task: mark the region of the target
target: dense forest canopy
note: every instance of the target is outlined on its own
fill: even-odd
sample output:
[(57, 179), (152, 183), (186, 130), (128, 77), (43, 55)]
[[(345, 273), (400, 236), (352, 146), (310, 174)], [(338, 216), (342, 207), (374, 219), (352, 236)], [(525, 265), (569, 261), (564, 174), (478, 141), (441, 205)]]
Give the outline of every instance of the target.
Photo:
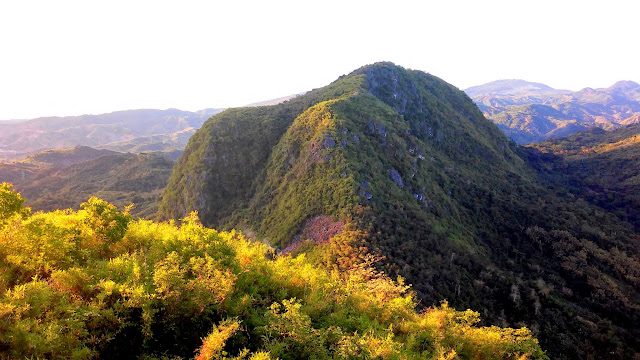
[(634, 124), (610, 131), (595, 128), (562, 138), (549, 140), (531, 145), (525, 150), (527, 159), (541, 177), (610, 212), (633, 226), (636, 233), (640, 232), (640, 124)]

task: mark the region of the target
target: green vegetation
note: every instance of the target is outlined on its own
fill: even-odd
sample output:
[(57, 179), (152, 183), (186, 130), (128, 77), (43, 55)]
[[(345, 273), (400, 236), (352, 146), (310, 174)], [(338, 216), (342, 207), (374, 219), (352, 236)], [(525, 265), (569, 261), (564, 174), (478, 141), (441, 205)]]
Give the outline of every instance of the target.
[(157, 204), (162, 190), (166, 185), (174, 164), (173, 161), (151, 154), (124, 154), (103, 150), (98, 150), (87, 147), (78, 147), (70, 149), (57, 149), (38, 153), (19, 162), (4, 164), (0, 164), (0, 181), (9, 181), (28, 199), (26, 204), (35, 210), (50, 211), (57, 209), (74, 208), (92, 196), (99, 196), (121, 207), (134, 203), (135, 207), (131, 209), (131, 214), (137, 217), (151, 217), (157, 212)]
[(576, 195), (605, 209), (633, 225), (636, 233), (640, 233), (640, 153), (640, 125), (631, 125), (608, 132), (598, 128), (574, 134), (565, 138), (559, 138), (531, 145), (527, 154), (531, 163), (541, 176), (551, 182), (568, 189)]
[(320, 102), (359, 92), (362, 86), (363, 77), (350, 77), (337, 81), (326, 87), (311, 91), (304, 95), (274, 106), (229, 109), (211, 118), (192, 136), (171, 177), (163, 195), (159, 213), (164, 218), (180, 218), (189, 213), (191, 209), (197, 209), (205, 224), (220, 224), (226, 221), (236, 209), (245, 208), (256, 191), (262, 184), (265, 169), (273, 148), (298, 116), (311, 106)]
[(633, 325), (639, 321), (638, 262), (637, 234), (625, 223), (540, 178), (522, 157), (522, 149), (508, 140), (461, 91), (431, 75), (398, 67), (389, 63), (378, 63), (358, 70), (321, 89), (276, 106), (230, 110), (213, 117), (194, 135), (174, 170), (160, 205), (160, 216), (166, 219), (180, 219), (196, 209), (205, 225), (227, 229), (236, 228), (283, 251), (315, 251), (314, 239), (320, 239), (317, 219), (331, 218), (332, 230), (351, 223), (364, 234), (364, 247), (386, 259), (376, 266), (393, 276), (400, 275), (411, 283), (422, 306), (427, 307), (447, 298), (454, 307), (480, 309), (487, 324), (530, 327), (539, 336), (542, 346), (555, 358), (587, 358), (591, 356), (630, 358), (640, 347)]
[(90, 198), (77, 213), (69, 210), (32, 214), (20, 205), (24, 200), (5, 183), (0, 186), (0, 307), (0, 358), (87, 359), (91, 358), (196, 359), (493, 359), (547, 359), (529, 330), (478, 326), (479, 314), (472, 311), (454, 311), (446, 302), (417, 313), (415, 299), (402, 280), (393, 281), (372, 267), (373, 257), (362, 252), (361, 233), (349, 225), (344, 233), (307, 254), (274, 256), (265, 244), (249, 241), (237, 232), (219, 232), (202, 226), (193, 212), (179, 225), (141, 220), (133, 221), (131, 215), (102, 200)]

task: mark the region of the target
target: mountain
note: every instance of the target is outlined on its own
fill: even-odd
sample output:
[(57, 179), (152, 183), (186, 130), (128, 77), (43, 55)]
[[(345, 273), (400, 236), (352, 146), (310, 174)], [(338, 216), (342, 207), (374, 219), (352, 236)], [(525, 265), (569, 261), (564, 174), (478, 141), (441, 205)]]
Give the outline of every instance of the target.
[(182, 150), (189, 138), (202, 123), (223, 109), (207, 109), (197, 112), (190, 112), (173, 109), (166, 110), (129, 110), (97, 115), (87, 115), (67, 117), (47, 117), (12, 123), (0, 122), (0, 159), (16, 159), (37, 151), (48, 149), (73, 147), (79, 145), (90, 146), (119, 151), (134, 152), (149, 150)]
[(54, 149), (45, 150), (35, 153), (28, 156), (23, 159), (18, 161), (20, 163), (38, 165), (47, 167), (50, 166), (57, 166), (64, 167), (88, 161), (105, 156), (117, 154), (117, 152), (109, 150), (97, 149), (85, 146), (76, 146), (72, 148)]
[(547, 98), (563, 94), (567, 94), (571, 91), (553, 89), (553, 88), (544, 84), (515, 79), (509, 80), (498, 80), (485, 84), (468, 88), (464, 90), (470, 97), (475, 98), (491, 97), (498, 99), (502, 97), (514, 104), (523, 104), (531, 101), (529, 99), (537, 99), (537, 101), (542, 101)]
[(562, 138), (550, 139), (543, 142), (530, 145), (528, 158), (541, 175), (553, 182), (571, 190), (575, 194), (611, 212), (634, 226), (636, 232), (640, 232), (640, 124), (635, 124), (608, 131), (596, 128), (581, 132)]
[(339, 239), (358, 233), (372, 256), (384, 258), (382, 269), (392, 276), (401, 275), (412, 287), (424, 307), (447, 299), (454, 307), (480, 310), (488, 324), (528, 326), (540, 337), (541, 345), (554, 358), (629, 358), (640, 350), (638, 324), (640, 277), (638, 240), (630, 225), (598, 207), (571, 196), (566, 190), (540, 177), (525, 156), (527, 152), (507, 139), (494, 124), (487, 120), (466, 94), (436, 77), (387, 63), (377, 63), (354, 71), (327, 86), (275, 106), (229, 109), (209, 119), (192, 137), (174, 169), (159, 206), (160, 218), (179, 219), (196, 210), (205, 225), (223, 228), (236, 228), (287, 253), (307, 252), (311, 256), (338, 257), (340, 264), (352, 261), (347, 250), (323, 250)]
[(155, 214), (160, 193), (168, 181), (174, 162), (163, 157), (153, 154), (125, 154), (107, 150), (99, 150), (83, 146), (68, 149), (54, 149), (36, 153), (20, 161), (0, 164), (0, 181), (12, 183), (28, 200), (26, 205), (38, 211), (48, 211), (76, 207), (92, 196), (98, 196), (122, 207), (134, 203), (135, 207), (130, 212), (137, 217), (148, 217)]
[(560, 137), (592, 127), (611, 129), (637, 122), (640, 115), (640, 85), (631, 81), (620, 81), (608, 88), (600, 89), (586, 88), (576, 92), (554, 89), (546, 85), (519, 80), (501, 80), (470, 88), (465, 90), (483, 112), (485, 116), (497, 124), (499, 128), (515, 141), (522, 144), (540, 141), (553, 137)]
[(109, 150), (100, 150), (78, 145), (77, 147), (64, 149), (54, 149), (42, 151), (28, 156), (21, 160), (5, 163), (0, 161), (0, 181), (12, 183), (19, 183), (28, 179), (35, 177), (40, 171), (56, 167), (60, 168), (95, 159), (107, 155), (115, 154), (117, 153)]

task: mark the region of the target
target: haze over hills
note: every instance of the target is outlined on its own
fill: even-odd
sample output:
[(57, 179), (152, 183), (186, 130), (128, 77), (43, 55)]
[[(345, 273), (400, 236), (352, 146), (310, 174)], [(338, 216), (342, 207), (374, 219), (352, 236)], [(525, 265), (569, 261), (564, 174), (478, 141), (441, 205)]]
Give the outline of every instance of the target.
[(515, 79), (509, 80), (497, 80), (489, 83), (468, 88), (463, 91), (472, 98), (488, 96), (496, 99), (493, 100), (500, 100), (500, 97), (506, 97), (505, 101), (512, 105), (517, 104), (525, 104), (530, 102), (529, 98), (538, 101), (543, 101), (550, 97), (562, 94), (570, 94), (569, 90), (558, 90), (544, 84)]
[(191, 135), (210, 117), (224, 109), (207, 109), (196, 112), (190, 112), (173, 109), (166, 110), (129, 110), (97, 115), (87, 115), (67, 117), (48, 117), (16, 122), (0, 122), (0, 159), (17, 159), (34, 152), (48, 149), (65, 148), (81, 145), (127, 152), (182, 150)]
[(576, 92), (565, 90), (557, 90), (543, 84), (529, 82), (522, 80), (499, 80), (465, 90), (483, 112), (485, 116), (497, 124), (500, 129), (517, 142), (523, 144), (544, 140), (548, 138), (563, 136), (592, 127), (598, 127), (608, 130), (637, 122), (640, 114), (640, 85), (631, 81), (620, 81), (608, 88), (598, 89), (586, 88)]
[[(192, 136), (164, 191), (158, 216), (177, 219), (196, 209), (204, 224), (217, 227), (236, 227), (284, 251), (312, 253), (330, 238), (358, 234), (372, 253), (386, 256), (384, 268), (392, 275), (403, 275), (426, 307), (447, 298), (455, 307), (478, 309), (491, 324), (530, 326), (540, 338), (542, 345), (553, 358), (629, 358), (640, 350), (638, 328), (639, 251), (637, 237), (628, 223), (568, 193), (559, 186), (543, 178), (528, 163), (525, 150), (509, 141), (478, 109), (463, 92), (433, 76), (386, 63), (379, 63), (359, 69), (327, 86), (275, 106), (231, 109), (212, 117)], [(525, 86), (527, 93), (536, 92), (540, 85)]]
[[(136, 207), (132, 211), (133, 215), (147, 217), (156, 214), (158, 193), (166, 184), (174, 161), (178, 159), (192, 134), (208, 118), (224, 109), (206, 109), (196, 112), (170, 110), (126, 110), (106, 114), (63, 117), (48, 117), (29, 120), (0, 121), (0, 160), (4, 158), (6, 162), (0, 162), (0, 181), (9, 182), (28, 199), (26, 205), (38, 211), (50, 211), (59, 208), (76, 207), (91, 196), (98, 196), (120, 207), (135, 203)], [(264, 101), (261, 105), (281, 103), (297, 95)], [(78, 144), (92, 144), (94, 148)], [(127, 181), (127, 175), (133, 182)]]

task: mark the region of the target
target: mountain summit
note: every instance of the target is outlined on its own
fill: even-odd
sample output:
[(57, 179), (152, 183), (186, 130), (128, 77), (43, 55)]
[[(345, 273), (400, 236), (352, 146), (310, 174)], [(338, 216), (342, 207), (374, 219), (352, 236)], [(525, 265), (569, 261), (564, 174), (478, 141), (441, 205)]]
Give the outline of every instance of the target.
[(534, 93), (540, 94), (541, 93), (563, 93), (568, 92), (563, 90), (557, 90), (547, 85), (518, 79), (511, 79), (507, 80), (498, 80), (489, 83), (468, 88), (464, 91), (471, 97), (491, 95), (520, 95)]
[[(624, 358), (640, 349), (634, 329), (638, 307), (637, 264), (638, 250), (628, 225), (543, 183), (520, 154), (524, 152), (487, 120), (466, 94), (434, 76), (383, 62), (360, 68), (322, 88), (274, 106), (230, 109), (212, 117), (195, 133), (175, 167), (159, 208), (159, 217), (179, 219), (196, 209), (204, 224), (216, 227), (235, 227), (287, 253), (319, 248), (350, 235), (361, 237), (369, 251), (386, 257), (381, 266), (389, 273), (406, 278), (426, 307), (446, 299), (455, 306), (480, 310), (490, 323), (505, 325), (527, 325), (539, 334), (542, 346), (555, 358), (586, 358), (595, 354)], [(338, 251), (327, 256), (347, 256)]]

